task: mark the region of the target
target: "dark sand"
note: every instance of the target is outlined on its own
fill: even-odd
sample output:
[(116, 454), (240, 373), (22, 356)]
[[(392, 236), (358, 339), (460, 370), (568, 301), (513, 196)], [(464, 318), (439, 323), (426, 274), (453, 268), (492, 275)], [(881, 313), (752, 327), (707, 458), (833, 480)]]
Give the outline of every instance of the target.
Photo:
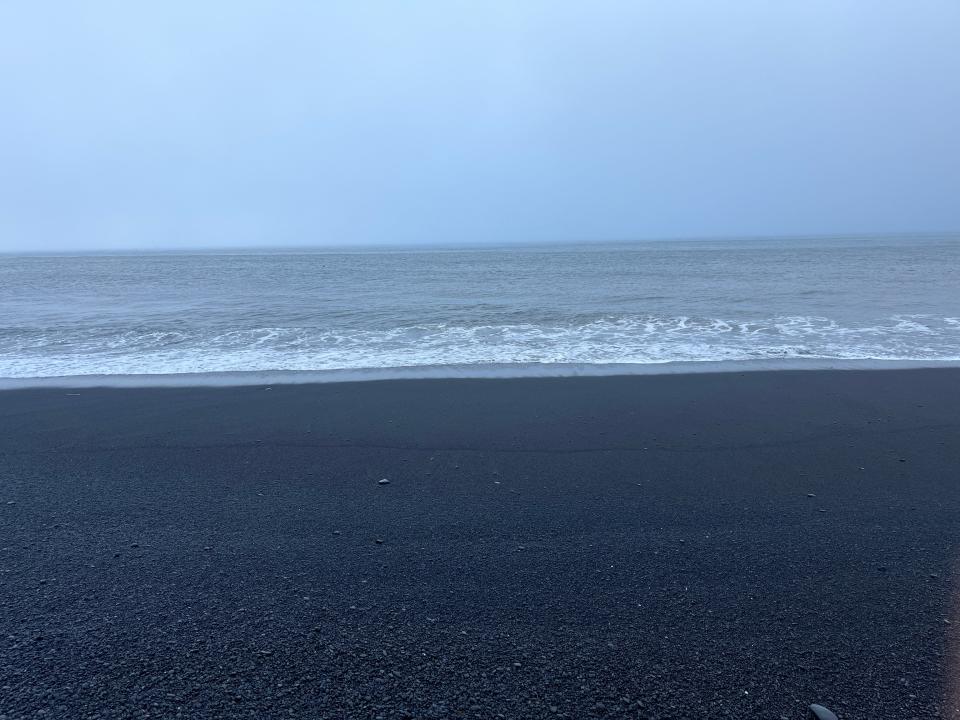
[(960, 535), (960, 370), (759, 373), (618, 378), (379, 382), (270, 388), (6, 391), (0, 395), (0, 709), (6, 717), (494, 718), (802, 718), (809, 702), (823, 702), (845, 719), (947, 717), (951, 645), (960, 623), (948, 624)]

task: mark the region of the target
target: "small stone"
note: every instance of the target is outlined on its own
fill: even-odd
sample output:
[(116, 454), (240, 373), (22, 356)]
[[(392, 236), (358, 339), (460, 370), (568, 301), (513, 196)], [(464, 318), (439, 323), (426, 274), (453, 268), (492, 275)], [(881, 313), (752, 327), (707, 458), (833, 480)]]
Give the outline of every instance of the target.
[(137, 543), (132, 543), (131, 546), (131, 548), (139, 548), (139, 544)]
[(7, 501), (6, 505), (14, 505), (16, 504), (15, 501)]
[(388, 479), (384, 478), (378, 481), (378, 485), (385, 485), (390, 483), (390, 481)]
[(877, 568), (879, 572), (887, 572), (888, 568), (885, 566), (880, 566)]
[(811, 498), (813, 498), (817, 496), (813, 493), (808, 493), (807, 492), (806, 497)]
[(810, 716), (816, 720), (838, 720), (837, 716), (830, 710), (818, 704), (812, 704), (809, 706)]
[(206, 551), (211, 551), (212, 549), (212, 547), (210, 546), (204, 546), (203, 550)]
[(906, 462), (906, 459), (904, 458), (899, 458), (899, 462), (903, 462), (902, 463)]
[(826, 509), (820, 508), (817, 511), (820, 513), (825, 513), (827, 512)]
[(932, 579), (939, 579), (939, 574), (935, 573), (932, 573), (928, 576)]
[(384, 543), (384, 540), (379, 538), (377, 538), (376, 540), (375, 538), (375, 543), (379, 545)]
[(337, 530), (335, 530), (331, 533), (335, 536), (337, 536), (341, 535), (341, 531)]
[(521, 668), (522, 666), (520, 662), (514, 662), (513, 665), (514, 668)]

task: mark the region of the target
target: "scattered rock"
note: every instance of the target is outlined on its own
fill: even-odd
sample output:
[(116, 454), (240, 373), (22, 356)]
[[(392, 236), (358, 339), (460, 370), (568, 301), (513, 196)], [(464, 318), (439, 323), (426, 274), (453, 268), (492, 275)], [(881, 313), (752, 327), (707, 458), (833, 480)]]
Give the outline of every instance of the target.
[(809, 706), (810, 716), (816, 720), (838, 720), (837, 716), (830, 710), (818, 704), (812, 704)]

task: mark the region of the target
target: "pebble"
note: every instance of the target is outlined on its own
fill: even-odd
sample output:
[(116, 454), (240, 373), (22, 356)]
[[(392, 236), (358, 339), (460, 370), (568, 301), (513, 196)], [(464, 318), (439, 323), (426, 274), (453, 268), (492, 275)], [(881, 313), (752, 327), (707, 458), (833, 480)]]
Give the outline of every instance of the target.
[(817, 720), (838, 720), (837, 716), (830, 710), (818, 704), (811, 704), (809, 707), (811, 717)]
[(390, 481), (388, 479), (384, 478), (378, 481), (378, 485), (385, 485), (390, 483)]

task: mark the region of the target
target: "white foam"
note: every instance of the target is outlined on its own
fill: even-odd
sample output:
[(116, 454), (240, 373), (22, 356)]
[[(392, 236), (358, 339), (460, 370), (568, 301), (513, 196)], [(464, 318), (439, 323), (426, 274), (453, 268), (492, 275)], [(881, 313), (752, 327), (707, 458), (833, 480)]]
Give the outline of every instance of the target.
[(960, 362), (960, 320), (926, 315), (894, 315), (869, 325), (851, 325), (821, 316), (781, 316), (764, 319), (701, 318), (690, 316), (662, 317), (637, 315), (608, 317), (577, 323), (456, 324), (452, 323), (420, 324), (382, 329), (342, 329), (318, 327), (260, 327), (222, 330), (135, 328), (114, 332), (98, 332), (82, 327), (12, 333), (0, 344), (0, 378), (182, 375), (288, 371), (307, 372), (389, 370), (399, 368), (581, 367), (627, 367), (692, 363), (804, 360), (834, 361)]

